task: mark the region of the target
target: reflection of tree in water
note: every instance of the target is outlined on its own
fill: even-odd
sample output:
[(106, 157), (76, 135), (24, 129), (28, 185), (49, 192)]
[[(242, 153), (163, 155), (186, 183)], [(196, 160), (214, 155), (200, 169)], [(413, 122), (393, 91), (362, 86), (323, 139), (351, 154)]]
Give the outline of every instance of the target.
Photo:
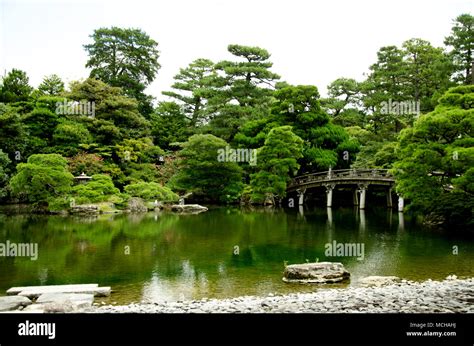
[[(460, 245), (463, 256), (453, 256), (447, 249), (446, 238), (428, 233), (413, 232), (414, 226), (408, 223), (404, 234), (397, 234), (395, 223), (388, 227), (386, 214), (367, 211), (367, 229), (363, 234), (359, 233), (356, 215), (352, 210), (333, 210), (334, 229), (329, 235), (326, 226), (327, 215), (325, 210), (313, 212), (305, 210), (306, 221), (297, 220), (297, 210), (283, 211), (276, 209), (271, 214), (265, 211), (246, 213), (237, 208), (220, 208), (203, 214), (187, 216), (164, 213), (143, 213), (138, 224), (128, 215), (99, 216), (94, 221), (68, 217), (50, 216), (30, 216), (0, 217), (0, 243), (8, 239), (12, 242), (37, 242), (39, 246), (39, 257), (37, 261), (19, 258), (0, 258), (0, 289), (7, 289), (13, 286), (45, 284), (84, 283), (96, 282), (114, 287), (139, 290), (145, 282), (156, 276), (161, 290), (164, 286), (171, 292), (175, 286), (189, 293), (185, 286), (194, 285), (193, 292), (210, 293), (217, 295), (232, 294), (245, 287), (252, 294), (253, 285), (271, 282), (279, 288), (284, 260), (291, 264), (319, 259), (343, 262), (350, 271), (356, 274), (364, 268), (381, 269), (376, 272), (382, 275), (408, 274), (414, 271), (421, 271), (425, 274), (440, 273), (458, 268), (459, 273), (473, 273), (467, 266), (474, 250), (472, 246), (458, 239), (448, 241)], [(330, 237), (339, 242), (365, 242), (366, 258), (362, 262), (352, 258), (324, 258), (324, 245)], [(397, 269), (397, 273), (387, 272), (391, 265)], [(130, 255), (124, 253), (124, 246), (130, 246)], [(37, 275), (42, 270), (47, 270), (48, 276)], [(234, 255), (235, 246), (239, 247), (238, 255)], [(436, 260), (438, 269), (432, 269)]]
[(249, 246), (245, 248), (239, 248), (239, 254), (236, 254), (232, 253), (231, 256), (230, 261), (228, 261), (228, 265), (232, 267), (245, 267), (252, 266), (254, 263), (253, 259), (252, 250)]
[(98, 250), (97, 249), (94, 245), (91, 245), (89, 241), (85, 240), (79, 240), (74, 243), (74, 247), (76, 251), (77, 251), (81, 254), (90, 253), (94, 253)]

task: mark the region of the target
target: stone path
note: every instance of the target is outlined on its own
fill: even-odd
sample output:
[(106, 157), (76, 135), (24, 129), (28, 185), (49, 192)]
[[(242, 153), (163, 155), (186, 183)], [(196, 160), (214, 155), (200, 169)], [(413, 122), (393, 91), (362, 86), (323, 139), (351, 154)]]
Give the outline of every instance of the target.
[(8, 311), (15, 310), (21, 307), (24, 307), (28, 305), (32, 304), (31, 300), (26, 297), (20, 296), (9, 296), (5, 297), (0, 297), (0, 311)]
[(13, 287), (7, 290), (7, 295), (16, 295), (23, 296), (27, 297), (31, 299), (37, 298), (43, 294), (48, 293), (75, 293), (92, 294), (96, 296), (109, 296), (111, 292), (111, 287), (98, 287), (98, 284), (77, 284), (73, 285), (57, 285), (37, 286), (17, 287)]
[(98, 284), (78, 284), (76, 285), (59, 285), (39, 286), (13, 287), (7, 290), (7, 296), (0, 298), (0, 312), (28, 312), (32, 313), (55, 312), (74, 312), (92, 306), (95, 296), (109, 296), (111, 292), (111, 287), (98, 287)]

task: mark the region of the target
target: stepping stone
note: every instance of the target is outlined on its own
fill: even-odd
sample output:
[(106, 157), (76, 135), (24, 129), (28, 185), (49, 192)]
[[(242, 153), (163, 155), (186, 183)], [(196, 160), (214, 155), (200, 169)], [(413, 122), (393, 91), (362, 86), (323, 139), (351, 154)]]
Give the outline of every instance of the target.
[(47, 293), (42, 295), (37, 299), (36, 303), (26, 307), (20, 312), (31, 313), (67, 313), (76, 312), (81, 309), (91, 307), (95, 296), (92, 294), (54, 293)]
[(59, 285), (37, 286), (14, 287), (13, 287), (7, 290), (7, 295), (16, 295), (25, 290), (30, 290), (36, 289), (40, 290), (49, 289), (53, 290), (56, 289), (61, 289), (66, 290), (79, 288), (90, 289), (97, 288), (99, 284), (72, 284), (68, 285)]
[(86, 294), (64, 293), (45, 293), (40, 296), (36, 301), (37, 304), (52, 303), (63, 304), (70, 303), (77, 308), (91, 307), (94, 300), (94, 294)]
[(111, 287), (98, 287), (98, 284), (86, 284), (84, 285), (63, 285), (41, 286), (19, 287), (15, 287), (8, 290), (6, 294), (16, 294), (27, 297), (31, 299), (37, 298), (41, 295), (47, 293), (75, 293), (92, 294), (95, 296), (109, 296), (111, 292)]
[(19, 296), (7, 296), (3, 297), (0, 297), (0, 311), (9, 311), (14, 310), (20, 307), (21, 306), (26, 306), (32, 304), (32, 302), (27, 297)]

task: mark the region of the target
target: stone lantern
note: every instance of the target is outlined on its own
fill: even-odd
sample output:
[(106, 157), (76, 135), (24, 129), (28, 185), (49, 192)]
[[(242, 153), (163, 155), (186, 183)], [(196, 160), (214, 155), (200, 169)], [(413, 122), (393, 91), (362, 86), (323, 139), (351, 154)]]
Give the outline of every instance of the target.
[(78, 176), (74, 177), (75, 180), (80, 184), (84, 184), (88, 182), (88, 181), (92, 179), (92, 177), (88, 176), (83, 172)]

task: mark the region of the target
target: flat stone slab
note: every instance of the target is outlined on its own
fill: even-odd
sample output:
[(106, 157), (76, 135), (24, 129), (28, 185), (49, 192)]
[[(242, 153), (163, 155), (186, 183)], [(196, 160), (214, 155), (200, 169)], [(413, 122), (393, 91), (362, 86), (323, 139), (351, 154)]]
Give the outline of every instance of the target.
[(111, 287), (98, 287), (93, 289), (70, 289), (66, 290), (62, 289), (50, 290), (40, 290), (42, 291), (34, 290), (24, 290), (17, 295), (27, 297), (31, 299), (37, 298), (43, 294), (48, 293), (77, 293), (90, 294), (101, 297), (109, 296), (111, 292)]
[(20, 311), (16, 311), (14, 312), (21, 313), (45, 313), (45, 310), (43, 304), (33, 304), (24, 308), (24, 309)]
[(20, 296), (24, 296), (32, 299), (37, 298), (41, 295), (47, 293), (75, 293), (92, 294), (95, 296), (109, 296), (111, 292), (111, 287), (98, 287), (98, 284), (86, 284), (84, 285), (62, 285), (40, 286), (20, 287), (16, 287), (12, 288), (7, 291), (8, 294), (16, 294)]
[(37, 302), (26, 307), (20, 312), (31, 313), (67, 313), (76, 312), (82, 309), (91, 307), (94, 300), (94, 294), (70, 293), (44, 293), (35, 301)]
[(40, 296), (36, 301), (37, 304), (46, 303), (60, 303), (58, 304), (67, 303), (72, 303), (74, 306), (82, 308), (83, 307), (87, 307), (91, 306), (94, 300), (94, 294), (86, 294), (78, 293), (80, 294), (72, 293), (45, 293)]
[(394, 276), (368, 276), (370, 277), (365, 277), (358, 280), (359, 284), (364, 287), (369, 287), (373, 286), (378, 287), (394, 284), (399, 282), (402, 280), (398, 277)]
[(100, 285), (96, 284), (72, 284), (68, 285), (59, 285), (37, 286), (14, 287), (13, 287), (9, 289), (6, 291), (7, 295), (16, 295), (23, 291), (28, 290), (39, 290), (37, 291), (46, 290), (58, 290), (60, 293), (59, 289), (64, 289), (66, 290), (80, 288), (87, 289), (91, 289), (96, 288)]
[(0, 297), (0, 311), (9, 311), (14, 310), (20, 307), (21, 306), (26, 306), (32, 304), (31, 300), (26, 297), (22, 296), (7, 296), (3, 297)]
[(76, 308), (71, 302), (65, 303), (56, 303), (50, 302), (52, 303), (37, 304), (33, 304), (28, 306), (19, 312), (28, 313), (71, 313), (76, 312)]
[(293, 283), (337, 283), (349, 279), (350, 274), (341, 263), (335, 262), (320, 262), (316, 263), (310, 263), (289, 265), (285, 268), (283, 280), (284, 282)]

